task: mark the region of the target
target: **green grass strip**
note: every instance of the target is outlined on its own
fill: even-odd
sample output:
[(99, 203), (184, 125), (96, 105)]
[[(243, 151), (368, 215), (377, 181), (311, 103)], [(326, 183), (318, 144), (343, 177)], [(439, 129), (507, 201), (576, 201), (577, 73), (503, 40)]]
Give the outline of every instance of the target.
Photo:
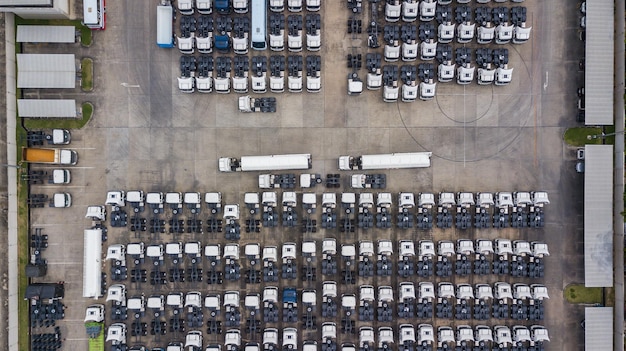
[(90, 120), (93, 114), (94, 107), (91, 103), (85, 102), (82, 106), (82, 117), (74, 119), (66, 119), (44, 118), (39, 119), (33, 118), (24, 118), (24, 125), (28, 130), (61, 128), (62, 129), (79, 129), (85, 126)]
[(576, 304), (600, 304), (603, 302), (602, 297), (602, 288), (588, 288), (581, 284), (569, 284), (565, 289), (564, 294), (566, 299), (569, 303)]
[(89, 323), (85, 323), (85, 327), (99, 327), (101, 328), (100, 332), (97, 337), (93, 338), (89, 338), (88, 345), (89, 343), (89, 351), (104, 351), (105, 349), (104, 323), (92, 322), (87, 322)]
[[(22, 168), (18, 169), (17, 189), (18, 207), (17, 211), (18, 259), (18, 344), (19, 350), (30, 350), (30, 344), (29, 305), (27, 300), (22, 299), (25, 293), (28, 282), (25, 272), (25, 268), (29, 261), (29, 209), (27, 201), (29, 192), (28, 182), (21, 179), (21, 174), (28, 171), (28, 165), (22, 163)], [(93, 113), (93, 105), (87, 102), (82, 105), (82, 118), (69, 120), (37, 119), (24, 119), (24, 126), (29, 129), (46, 128), (81, 128), (88, 123)], [(16, 16), (15, 21), (16, 25), (67, 25), (76, 27), (81, 33), (81, 45), (88, 47), (92, 44), (92, 30), (82, 24), (80, 20), (38, 20), (26, 19)], [(21, 160), (22, 147), (27, 146), (26, 130), (18, 123), (16, 130), (17, 159)], [(93, 88), (93, 62), (91, 59), (89, 72), (91, 83)], [(21, 52), (19, 43), (16, 43), (16, 53)], [(18, 89), (18, 98), (22, 95)]]
[(81, 61), (81, 89), (84, 91), (89, 92), (93, 90), (93, 60), (90, 58), (83, 58)]
[(572, 146), (583, 146), (586, 144), (602, 144), (602, 139), (600, 138), (588, 140), (588, 136), (593, 135), (599, 135), (603, 132), (601, 128), (591, 127), (578, 127), (567, 129), (564, 135), (564, 141), (568, 144)]
[[(28, 170), (28, 166), (22, 163), (22, 168), (18, 169), (18, 184), (17, 188), (18, 206), (17, 228), (18, 232), (18, 342), (20, 350), (30, 350), (29, 315), (29, 308), (28, 301), (23, 299), (28, 282), (25, 272), (25, 268), (29, 261), (29, 208), (27, 203), (28, 193), (28, 182), (21, 179), (21, 173)], [(23, 146), (26, 146), (26, 131), (18, 124), (16, 131), (17, 135), (16, 140), (18, 156), (17, 160), (21, 160), (21, 151)]]

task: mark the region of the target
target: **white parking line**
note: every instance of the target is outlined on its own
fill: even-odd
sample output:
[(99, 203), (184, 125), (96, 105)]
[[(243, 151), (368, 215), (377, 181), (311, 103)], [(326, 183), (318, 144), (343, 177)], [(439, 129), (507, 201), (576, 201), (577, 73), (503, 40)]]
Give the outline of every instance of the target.
[(466, 149), (465, 140), (465, 125), (467, 122), (467, 117), (465, 113), (465, 91), (466, 87), (467, 86), (463, 85), (463, 168), (465, 168), (465, 159), (466, 161), (465, 153)]
[(50, 265), (78, 265), (84, 263), (82, 262), (65, 262), (61, 261), (57, 262), (50, 262), (50, 260), (48, 260), (47, 264)]

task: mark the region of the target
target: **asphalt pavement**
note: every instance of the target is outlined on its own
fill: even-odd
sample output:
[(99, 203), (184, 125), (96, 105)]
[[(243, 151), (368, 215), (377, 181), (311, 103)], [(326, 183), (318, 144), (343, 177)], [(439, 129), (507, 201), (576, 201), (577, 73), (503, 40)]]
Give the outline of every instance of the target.
[[(68, 191), (74, 197), (71, 209), (36, 209), (31, 212), (31, 227), (43, 227), (50, 236), (50, 248), (44, 253), (50, 264), (46, 281), (66, 281), (67, 314), (61, 325), (68, 349), (83, 349), (87, 343), (83, 323), (84, 308), (95, 301), (82, 298), (82, 233), (92, 223), (84, 217), (87, 205), (103, 204), (108, 190), (181, 191), (221, 191), (227, 203), (243, 203), (243, 193), (257, 190), (257, 173), (220, 173), (217, 169), (218, 157), (291, 153), (312, 153), (314, 173), (337, 173), (337, 158), (341, 155), (422, 151), (433, 151), (432, 168), (386, 171), (389, 192), (490, 191), (548, 191), (551, 203), (546, 209), (546, 228), (538, 230), (524, 229), (411, 232), (369, 230), (348, 236), (323, 230), (304, 238), (298, 230), (270, 229), (256, 236), (243, 233), (240, 245), (252, 242), (276, 245), (289, 241), (334, 237), (346, 243), (387, 238), (394, 241), (404, 239), (506, 238), (548, 242), (552, 255), (546, 260), (546, 276), (538, 282), (547, 284), (551, 298), (546, 304), (546, 324), (552, 340), (546, 350), (582, 350), (583, 340), (579, 324), (583, 314), (582, 308), (570, 305), (561, 297), (566, 284), (583, 281), (582, 209), (583, 178), (574, 171), (575, 149), (564, 144), (561, 137), (567, 128), (575, 125), (576, 100), (575, 89), (584, 77), (575, 71), (584, 45), (578, 41), (577, 6), (564, 0), (553, 2), (526, 1), (529, 23), (533, 28), (531, 40), (523, 45), (507, 44), (514, 73), (511, 85), (503, 87), (439, 83), (435, 100), (409, 103), (383, 103), (380, 91), (367, 91), (356, 97), (346, 95), (348, 69), (344, 60), (355, 44), (366, 54), (365, 41), (355, 41), (344, 30), (349, 13), (341, 1), (327, 1), (322, 8), (322, 90), (319, 94), (303, 93), (264, 94), (278, 97), (278, 111), (274, 114), (244, 114), (237, 111), (237, 94), (182, 94), (177, 86), (179, 51), (156, 47), (156, 0), (148, 3), (133, 1), (108, 3), (106, 31), (94, 33), (93, 47), (25, 46), (25, 52), (71, 52), (94, 58), (94, 92), (36, 92), (42, 95), (76, 96), (80, 101), (91, 101), (95, 107), (94, 118), (84, 129), (73, 131), (71, 147), (79, 152), (79, 164), (72, 168), (72, 185), (33, 187), (38, 192)], [(127, 243), (135, 240), (151, 241), (147, 236), (136, 240), (130, 231), (111, 228), (108, 243)], [(181, 241), (224, 242), (219, 238), (185, 236)], [(151, 336), (133, 341), (157, 346)], [(146, 294), (163, 293), (167, 290), (145, 287)], [(204, 293), (214, 290), (203, 283), (196, 288)], [(165, 234), (154, 242), (176, 240)], [(380, 279), (380, 283), (396, 285), (398, 281)], [(347, 172), (341, 190), (348, 191)], [(355, 290), (351, 287), (341, 286), (341, 293)], [(321, 292), (319, 279), (315, 288)], [(307, 287), (299, 281), (297, 287)]]

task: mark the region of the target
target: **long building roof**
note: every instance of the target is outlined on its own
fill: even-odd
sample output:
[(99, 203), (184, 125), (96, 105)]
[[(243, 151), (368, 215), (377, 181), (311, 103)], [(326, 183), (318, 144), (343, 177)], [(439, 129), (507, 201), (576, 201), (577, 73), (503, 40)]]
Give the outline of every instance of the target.
[(75, 55), (71, 54), (17, 54), (17, 69), (18, 73), (17, 88), (75, 88), (76, 84), (76, 70)]
[(76, 38), (76, 28), (73, 26), (57, 26), (35, 25), (18, 25), (16, 37), (17, 42), (44, 43), (74, 43)]
[(613, 287), (613, 157), (613, 145), (586, 145), (585, 150), (584, 201), (584, 249), (585, 287)]
[(586, 5), (585, 75), (585, 125), (614, 125), (613, 109), (614, 55), (614, 0), (587, 0)]
[(613, 350), (613, 308), (609, 307), (585, 307), (585, 351)]
[(42, 118), (48, 117), (49, 118), (76, 118), (77, 114), (76, 101), (67, 99), (62, 100), (60, 99), (53, 100), (39, 99), (18, 99), (18, 113), (19, 117)]

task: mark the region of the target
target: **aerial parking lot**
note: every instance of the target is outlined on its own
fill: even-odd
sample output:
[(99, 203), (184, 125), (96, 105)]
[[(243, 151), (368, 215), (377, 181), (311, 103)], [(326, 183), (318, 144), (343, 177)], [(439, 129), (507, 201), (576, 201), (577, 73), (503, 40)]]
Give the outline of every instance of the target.
[[(582, 350), (584, 310), (562, 298), (565, 285), (584, 281), (582, 248), (583, 178), (575, 171), (576, 149), (563, 143), (563, 132), (576, 124), (576, 87), (584, 81), (577, 65), (584, 49), (578, 33), (578, 7), (566, 1), (501, 1), (437, 4), (422, 17), (393, 12), (403, 2), (367, 1), (322, 1), (320, 9), (294, 8), (270, 8), (275, 1), (268, 0), (267, 17), (284, 17), (284, 49), (274, 40), (265, 51), (235, 47), (220, 52), (216, 28), (210, 48), (177, 48), (194, 19), (196, 28), (224, 21), (243, 28), (252, 11), (221, 14), (215, 0), (211, 14), (179, 8), (185, 1), (173, 2), (173, 48), (157, 46), (157, 7), (161, 1), (108, 2), (106, 31), (95, 31), (91, 48), (71, 47), (76, 55), (94, 58), (94, 91), (53, 94), (93, 102), (95, 114), (84, 128), (71, 130), (71, 143), (62, 147), (78, 152), (69, 183), (31, 184), (31, 193), (72, 195), (68, 208), (37, 207), (30, 210), (33, 239), (45, 246), (48, 273), (32, 282), (64, 282), (65, 317), (57, 321), (65, 350), (86, 350), (85, 312), (90, 305), (103, 304), (108, 350), (116, 343), (165, 349), (169, 343), (199, 344), (202, 350), (242, 349), (249, 343), (286, 349), (331, 350), (399, 349), (404, 344), (415, 350), (500, 350), (499, 343), (510, 350)], [(529, 40), (515, 45), (503, 32), (480, 44), (475, 37), (458, 40), (459, 30), (448, 43), (439, 28), (440, 17), (450, 16), (450, 23), (468, 25), (498, 14), (503, 28), (532, 28)], [(403, 169), (342, 167), (340, 157), (393, 153), (426, 153), (429, 162)], [(222, 158), (285, 154), (310, 155), (304, 167), (263, 170), (264, 160), (247, 171), (220, 172)], [(239, 97), (275, 98), (275, 113), (240, 112)], [(289, 33), (290, 16), (302, 16), (301, 49)], [(22, 53), (57, 53), (56, 46), (24, 44)], [(35, 325), (31, 334), (54, 333), (52, 326)], [(434, 52), (415, 43), (431, 44), (443, 35)], [(454, 63), (454, 79), (439, 76)], [(267, 77), (265, 91), (252, 77)], [(378, 28), (367, 32), (375, 12)], [(183, 78), (212, 78), (210, 93), (205, 81)], [(99, 257), (83, 249), (100, 246)], [(101, 311), (95, 307), (90, 318), (97, 322)], [(279, 86), (283, 59), (283, 93)], [(307, 32), (319, 37), (307, 42)]]

